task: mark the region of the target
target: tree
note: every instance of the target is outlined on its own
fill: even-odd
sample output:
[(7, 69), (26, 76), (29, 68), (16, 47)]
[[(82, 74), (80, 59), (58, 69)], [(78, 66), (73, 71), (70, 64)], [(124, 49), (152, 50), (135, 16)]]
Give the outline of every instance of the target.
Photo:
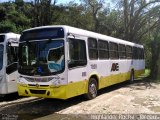
[(88, 12), (89, 10), (92, 16), (93, 22), (94, 22), (92, 30), (96, 32), (100, 31), (98, 29), (99, 25), (98, 14), (101, 9), (102, 9), (104, 2), (104, 0), (81, 0), (82, 2), (82, 4), (83, 2), (85, 7), (86, 5), (86, 9)]
[(24, 1), (22, 0), (15, 0), (15, 5), (16, 3), (17, 7), (22, 7), (24, 5)]
[(6, 12), (5, 6), (4, 8), (2, 3), (0, 6), (0, 22), (4, 20), (6, 15), (6, 13), (5, 10)]
[[(142, 38), (148, 33), (148, 30), (151, 30), (155, 28), (156, 26), (157, 21), (155, 21), (151, 26), (151, 23), (148, 29), (148, 17), (150, 17), (149, 19), (153, 16), (154, 18), (155, 13), (159, 11), (157, 10), (156, 12), (156, 9), (152, 8), (151, 9), (151, 5), (153, 5), (158, 1), (156, 0), (148, 2), (145, 1), (147, 0), (120, 0), (120, 4), (123, 9), (123, 12), (122, 17), (123, 23), (124, 33), (122, 38), (129, 41), (137, 43), (141, 43)], [(155, 10), (153, 11), (152, 11), (153, 9)], [(147, 30), (146, 28), (147, 26)]]
[(57, 20), (53, 23), (56, 24), (62, 24), (69, 25), (71, 26), (85, 29), (90, 30), (92, 29), (91, 24), (92, 19), (91, 15), (86, 12), (84, 6), (80, 4), (81, 5), (71, 2), (70, 3), (64, 6), (61, 5), (58, 9), (54, 11), (54, 18), (56, 14), (57, 18), (56, 16)]
[(160, 74), (160, 67), (159, 63), (160, 59), (160, 17), (159, 15), (158, 22), (157, 26), (154, 32), (153, 33), (153, 41), (152, 39), (150, 46), (151, 44), (151, 51), (152, 55), (151, 60), (151, 72), (150, 77), (153, 77), (151, 78), (157, 79), (159, 74)]
[(55, 5), (57, 1), (58, 0), (54, 0), (53, 4), (52, 5), (52, 0), (34, 0), (33, 7), (34, 7), (33, 12), (33, 16), (32, 14), (33, 18), (33, 24), (34, 22), (33, 26), (40, 26), (47, 25), (51, 24), (52, 20), (52, 12), (51, 7), (52, 9)]
[(18, 32), (17, 31), (16, 25), (9, 21), (10, 20), (6, 20), (1, 22), (0, 23), (0, 33), (14, 32)]

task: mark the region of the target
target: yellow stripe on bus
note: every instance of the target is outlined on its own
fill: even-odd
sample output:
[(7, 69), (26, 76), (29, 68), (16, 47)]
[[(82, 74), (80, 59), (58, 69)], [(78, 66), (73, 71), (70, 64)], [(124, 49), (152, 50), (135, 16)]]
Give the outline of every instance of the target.
[[(29, 85), (24, 85), (18, 84), (18, 92), (20, 96), (32, 96), (48, 98), (54, 98), (65, 99), (80, 95), (86, 93), (87, 93), (88, 89), (88, 80), (80, 80), (82, 81), (66, 84), (68, 85), (54, 86), (50, 85), (50, 86), (43, 88), (45, 87), (38, 87), (40, 88), (32, 87), (27, 86)], [(112, 75), (105, 77), (100, 77), (98, 81), (99, 81), (99, 89), (115, 84), (125, 81), (129, 79), (130, 79), (130, 72), (126, 72), (128, 73), (122, 73), (114, 75)], [(34, 94), (29, 91), (31, 90), (46, 90), (46, 93), (44, 94)], [(144, 73), (144, 70), (137, 70), (139, 71), (135, 71), (135, 77), (139, 76), (140, 74)], [(51, 94), (47, 95), (48, 91)], [(93, 73), (92, 75), (94, 75)], [(97, 74), (96, 76), (98, 76)], [(26, 92), (27, 90), (27, 94)]]

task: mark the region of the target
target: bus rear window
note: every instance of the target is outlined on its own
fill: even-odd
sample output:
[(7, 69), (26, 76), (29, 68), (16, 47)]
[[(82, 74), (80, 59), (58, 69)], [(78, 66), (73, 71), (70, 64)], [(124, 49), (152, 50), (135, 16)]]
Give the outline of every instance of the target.
[(41, 28), (43, 29), (38, 29), (27, 31), (22, 33), (22, 35), (20, 39), (21, 43), (23, 41), (38, 40), (47, 39), (64, 38), (64, 32), (63, 28)]
[(0, 35), (0, 42), (4, 42), (5, 35)]

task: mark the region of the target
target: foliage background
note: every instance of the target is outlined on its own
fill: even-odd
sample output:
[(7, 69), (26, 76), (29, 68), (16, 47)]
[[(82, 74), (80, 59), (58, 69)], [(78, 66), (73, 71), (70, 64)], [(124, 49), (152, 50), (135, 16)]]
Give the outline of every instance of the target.
[(57, 4), (58, 0), (31, 0), (30, 2), (26, 2), (22, 0), (17, 0), (13, 1), (5, 2), (0, 2), (0, 33), (13, 32), (17, 33), (21, 33), (25, 29), (26, 29), (38, 26), (51, 25), (57, 25), (59, 24), (68, 25), (92, 31), (111, 36), (137, 43), (145, 45), (146, 68), (151, 69), (151, 73), (150, 77), (156, 79), (160, 78), (160, 0), (118, 0), (111, 2), (108, 0), (79, 0), (79, 4), (72, 1), (67, 4)]

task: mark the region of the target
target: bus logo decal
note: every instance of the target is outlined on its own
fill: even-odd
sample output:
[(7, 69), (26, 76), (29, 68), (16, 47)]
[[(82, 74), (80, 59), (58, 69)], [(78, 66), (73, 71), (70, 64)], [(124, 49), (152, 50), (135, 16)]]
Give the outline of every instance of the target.
[(39, 88), (39, 84), (34, 85), (37, 87), (35, 88)]
[(119, 64), (117, 63), (113, 63), (111, 68), (111, 72), (114, 71), (119, 71)]

